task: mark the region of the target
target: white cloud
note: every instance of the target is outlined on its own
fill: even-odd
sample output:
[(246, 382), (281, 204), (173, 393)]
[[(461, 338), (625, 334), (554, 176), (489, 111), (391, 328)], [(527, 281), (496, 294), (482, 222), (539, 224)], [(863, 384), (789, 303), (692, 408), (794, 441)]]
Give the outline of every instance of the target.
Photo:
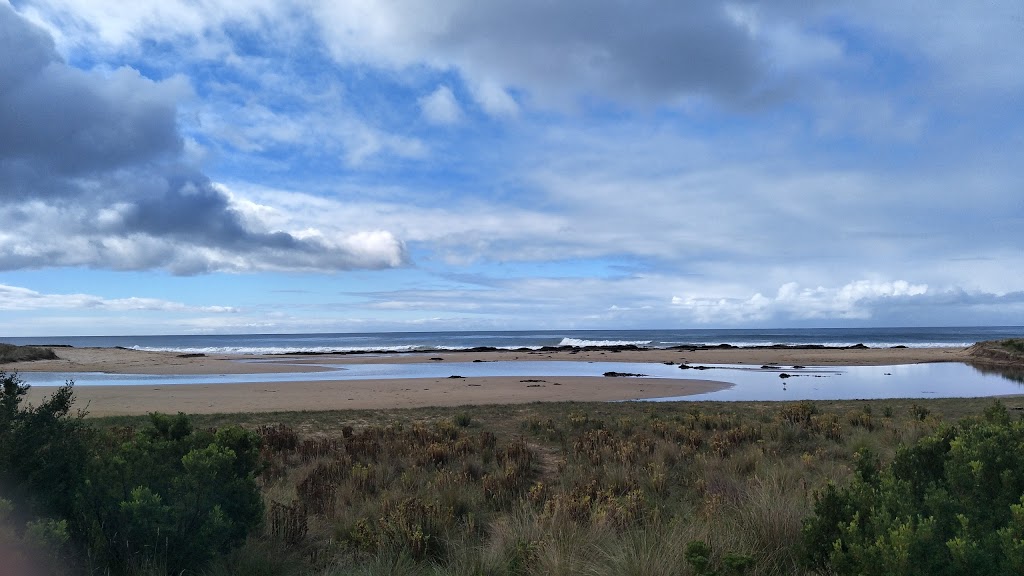
[[(375, 306), (412, 313), (435, 305), (460, 318), (484, 307), (513, 314), (562, 310), (567, 289), (580, 298), (566, 319), (660, 321), (668, 309), (681, 321), (738, 322), (879, 318), (882, 309), (956, 300), (953, 285), (972, 295), (1020, 291), (1021, 235), (1020, 114), (998, 103), (1008, 92), (1016, 103), (1022, 83), (1012, 66), (1024, 55), (1014, 3), (990, 1), (939, 8), (912, 1), (823, 4), (543, 0), (388, 2), (173, 0), (162, 4), (63, 0), (25, 0), (13, 11), (47, 24), (68, 64), (61, 63), (48, 39), (5, 36), (22, 57), (0, 63), (16, 80), (35, 69), (34, 87), (0, 108), (16, 119), (51, 118), (55, 110), (69, 121), (32, 123), (33, 130), (0, 141), (0, 189), (0, 269), (66, 266), (126, 269), (164, 268), (178, 273), (373, 269), (407, 265), (413, 252), (423, 267), (505, 278), (538, 263), (592, 264), (606, 275), (608, 261), (624, 262), (645, 279), (519, 282), (491, 293), (398, 295)], [(482, 122), (458, 131), (427, 130), (417, 118), (442, 125), (479, 120), (479, 112), (517, 122)], [(103, 62), (135, 63), (158, 81)], [(200, 161), (232, 186), (210, 185)], [(991, 85), (995, 106), (976, 107)], [(265, 45), (259, 54), (245, 53), (249, 39)], [(81, 63), (100, 62), (90, 71), (74, 69)], [(882, 282), (892, 278), (914, 278), (916, 283)]]
[(471, 88), (472, 94), (478, 104), (487, 114), (495, 117), (512, 118), (518, 115), (520, 111), (519, 105), (509, 92), (494, 81), (488, 80), (473, 82)]
[(884, 305), (886, 300), (897, 299), (907, 300), (928, 295), (928, 286), (924, 284), (914, 284), (901, 280), (891, 282), (867, 280), (858, 280), (836, 288), (817, 287), (811, 288), (801, 287), (796, 281), (781, 285), (774, 297), (767, 297), (758, 292), (748, 298), (736, 298), (693, 295), (674, 295), (671, 300), (673, 306), (686, 311), (698, 321), (705, 323), (727, 323), (762, 322), (773, 320), (784, 322), (795, 320), (862, 320), (871, 319), (878, 308)]
[(143, 2), (128, 0), (97, 1), (93, 0), (37, 0), (24, 9), (33, 20), (46, 26), (65, 43), (75, 45), (83, 43), (99, 44), (108, 48), (131, 49), (148, 40), (170, 41), (185, 37), (203, 39), (227, 24), (254, 26), (272, 22), (279, 27), (285, 19), (269, 19), (274, 15), (284, 16), (285, 7), (271, 0), (244, 0), (192, 2), (187, 0), (169, 0), (157, 2)]
[(424, 119), (433, 124), (447, 125), (454, 124), (460, 121), (463, 113), (460, 106), (451, 89), (447, 86), (442, 85), (430, 94), (420, 98), (419, 103)]
[[(393, 267), (406, 262), (402, 241), (378, 227), (360, 223), (356, 228), (317, 238), (299, 238), (286, 229), (250, 229), (226, 196), (199, 168), (181, 163), (184, 144), (178, 130), (177, 103), (188, 90), (188, 82), (177, 76), (156, 83), (130, 67), (84, 72), (64, 62), (55, 53), (52, 38), (5, 3), (0, 3), (0, 49), (24, 51), (26, 58), (0, 61), (0, 80), (6, 87), (0, 94), (0, 125), (6, 128), (0, 142), (0, 218), (9, 224), (0, 236), (0, 269), (79, 266), (125, 269), (164, 268), (180, 275), (214, 271), (307, 270), (329, 271)], [(250, 117), (235, 141), (239, 148), (258, 151), (265, 141), (293, 142), (301, 138), (298, 129), (261, 105), (244, 106), (242, 115)], [(423, 156), (423, 145), (415, 139), (386, 134), (353, 120), (358, 146), (348, 150), (348, 161), (360, 164), (384, 149), (400, 156)]]
[(373, 158), (383, 154), (389, 154), (400, 158), (415, 159), (427, 157), (428, 151), (426, 146), (420, 139), (387, 133), (365, 124), (357, 123), (350, 126), (346, 132), (348, 141), (344, 154), (345, 163), (350, 167), (356, 168), (363, 167)]
[[(386, 230), (366, 227), (366, 223), (353, 221), (349, 230), (330, 225), (323, 231), (311, 229), (308, 222), (288, 221), (296, 227), (285, 231), (264, 221), (263, 214), (276, 211), (273, 207), (225, 200), (224, 211), (235, 215), (237, 228), (219, 240), (203, 236), (209, 231), (198, 231), (194, 234), (162, 234), (126, 224), (126, 220), (137, 219), (137, 207), (92, 205), (84, 200), (74, 206), (56, 207), (38, 201), (0, 205), (0, 220), (10, 223), (0, 235), (0, 269), (37, 268), (47, 266), (90, 266), (123, 270), (165, 268), (176, 274), (195, 274), (213, 271), (234, 272), (272, 271), (334, 271), (358, 268), (380, 269), (405, 265), (408, 259), (403, 242)], [(325, 224), (331, 221), (330, 213), (321, 215)], [(169, 221), (175, 217), (171, 212), (161, 215)], [(195, 220), (199, 214), (191, 213), (190, 217)]]
[(88, 294), (47, 294), (21, 287), (0, 284), (0, 310), (9, 312), (39, 310), (99, 310), (113, 312), (140, 311), (173, 312), (236, 313), (237, 308), (226, 306), (191, 306), (178, 302), (149, 298), (135, 297), (110, 299)]
[(1019, 5), (1013, 0), (995, 0), (940, 7), (921, 1), (754, 5), (740, 2), (667, 2), (647, 0), (626, 5), (610, 0), (549, 2), (541, 0), (507, 0), (481, 3), (465, 0), (373, 2), (312, 0), (300, 6), (268, 0), (226, 0), (147, 2), (76, 0), (35, 0), (19, 8), (37, 22), (46, 25), (63, 47), (85, 45), (135, 53), (145, 41), (169, 42), (186, 39), (192, 56), (222, 59), (233, 50), (224, 29), (239, 26), (274, 38), (275, 43), (307, 42), (311, 27), (339, 63), (399, 69), (425, 65), (437, 70), (457, 70), (485, 108), (508, 111), (513, 103), (504, 87), (527, 91), (535, 102), (557, 102), (583, 95), (674, 103), (682, 95), (711, 93), (738, 100), (775, 82), (780, 89), (793, 81), (791, 74), (849, 59), (842, 36), (826, 32), (834, 21), (846, 24), (859, 34), (888, 37), (906, 58), (925, 58), (932, 69), (941, 71), (938, 79), (966, 89), (1019, 89), (1023, 82), (1013, 66), (1024, 53), (1019, 26)]
[[(499, 259), (503, 257), (520, 258), (516, 244), (532, 237), (530, 250), (548, 240), (554, 241), (568, 223), (564, 218), (521, 206), (498, 204), (471, 199), (449, 199), (443, 207), (436, 204), (430, 190), (394, 191), (361, 186), (356, 190), (340, 190), (336, 199), (299, 192), (260, 187), (238, 182), (229, 185), (232, 201), (246, 220), (259, 230), (292, 230), (301, 235), (300, 230), (310, 229), (327, 238), (370, 223), (409, 243), (428, 243), (434, 249), (455, 259), (471, 260), (482, 257)], [(362, 237), (375, 246), (393, 246), (391, 241), (380, 244), (381, 234), (363, 230)], [(387, 255), (396, 254), (389, 248)]]

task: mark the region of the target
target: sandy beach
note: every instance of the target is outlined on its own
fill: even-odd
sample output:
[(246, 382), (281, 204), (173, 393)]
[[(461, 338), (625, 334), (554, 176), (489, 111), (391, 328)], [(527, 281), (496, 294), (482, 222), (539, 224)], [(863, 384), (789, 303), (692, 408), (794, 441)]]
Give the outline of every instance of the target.
[[(218, 384), (180, 384), (160, 386), (81, 386), (76, 388), (77, 406), (94, 416), (141, 414), (155, 411), (195, 413), (394, 408), (550, 401), (606, 401), (679, 396), (709, 392), (728, 387), (728, 383), (697, 378), (699, 371), (682, 371), (679, 379), (640, 379), (624, 377), (518, 377), (434, 378)], [(666, 363), (830, 366), (885, 365), (967, 361), (968, 355), (964, 348), (887, 348), (883, 349), (793, 348), (720, 348), (689, 350), (456, 351), (421, 354), (357, 354), (277, 356), (187, 355), (116, 348), (57, 348), (58, 359), (0, 365), (6, 372), (102, 372), (118, 374), (174, 374), (189, 375), (277, 373), (325, 370), (316, 363), (348, 364), (528, 360), (593, 362), (609, 361)], [(53, 388), (38, 386), (30, 389), (28, 402), (39, 403)]]

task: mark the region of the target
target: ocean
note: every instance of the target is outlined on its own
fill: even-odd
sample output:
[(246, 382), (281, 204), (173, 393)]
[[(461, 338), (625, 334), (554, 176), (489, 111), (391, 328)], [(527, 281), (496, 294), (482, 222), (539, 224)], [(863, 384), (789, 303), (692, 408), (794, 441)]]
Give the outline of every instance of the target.
[(980, 341), (1024, 336), (1024, 326), (998, 327), (819, 328), (759, 329), (603, 330), (349, 333), (285, 334), (90, 336), (17, 337), (0, 338), (0, 341), (15, 344), (61, 344), (79, 347), (120, 347), (143, 350), (197, 353), (267, 354), (341, 352), (421, 352), (469, 349), (479, 347), (502, 349), (536, 349), (548, 346), (567, 346), (571, 347), (629, 345), (650, 348), (669, 348), (674, 346), (727, 344), (737, 346), (802, 345), (849, 346), (860, 344), (873, 348), (900, 347), (964, 347)]

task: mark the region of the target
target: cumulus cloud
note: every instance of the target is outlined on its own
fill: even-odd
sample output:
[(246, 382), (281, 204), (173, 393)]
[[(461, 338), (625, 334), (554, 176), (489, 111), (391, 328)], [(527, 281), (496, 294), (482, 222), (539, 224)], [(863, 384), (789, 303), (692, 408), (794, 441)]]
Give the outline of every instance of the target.
[[(0, 235), (0, 269), (55, 266), (85, 266), (124, 269), (163, 268), (182, 275), (213, 271), (286, 270), (338, 270), (400, 266), (407, 261), (403, 243), (388, 232), (362, 227), (331, 235), (297, 234), (295, 230), (268, 229), (251, 219), (244, 219), (229, 197), (197, 169), (183, 165), (183, 144), (177, 128), (177, 102), (188, 93), (188, 83), (178, 78), (155, 82), (126, 67), (108, 71), (81, 71), (65, 64), (56, 53), (51, 37), (5, 4), (0, 2), (0, 54), (26, 54), (25, 58), (5, 58), (0, 65), (0, 175), (0, 214), (7, 225)], [(370, 147), (391, 144), (375, 142)]]
[[(104, 75), (83, 72), (63, 64), (54, 50), (51, 38), (21, 17), (7, 4), (0, 4), (0, 52), (9, 55), (26, 53), (26, 58), (5, 58), (0, 67), (0, 83), (4, 88), (0, 95), (0, 178), (10, 179), (27, 174), (42, 176), (52, 172), (73, 176), (93, 173), (151, 161), (163, 155), (174, 155), (181, 151), (181, 140), (176, 129), (176, 102), (187, 90), (187, 83), (179, 77), (157, 83), (144, 78), (136, 70), (121, 68)], [(55, 190), (37, 187), (30, 188), (19, 182), (22, 186), (0, 188), (0, 196), (34, 195)]]
[(820, 320), (869, 320), (883, 307), (891, 306), (893, 301), (908, 303), (917, 298), (931, 297), (927, 284), (912, 284), (904, 280), (890, 281), (857, 280), (837, 288), (817, 287), (801, 287), (798, 283), (792, 282), (781, 285), (774, 296), (767, 296), (757, 293), (747, 298), (723, 297), (710, 297), (702, 295), (675, 295), (671, 300), (673, 306), (690, 314), (698, 321), (706, 323), (725, 322), (729, 323), (762, 322), (773, 320), (793, 321)]

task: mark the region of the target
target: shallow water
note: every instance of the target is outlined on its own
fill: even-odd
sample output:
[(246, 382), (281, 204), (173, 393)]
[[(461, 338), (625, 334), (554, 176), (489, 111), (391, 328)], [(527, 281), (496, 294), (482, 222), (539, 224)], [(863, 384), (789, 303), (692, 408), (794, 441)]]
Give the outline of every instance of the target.
[[(326, 371), (264, 374), (190, 375), (130, 375), (95, 373), (65, 373), (25, 372), (20, 375), (26, 383), (36, 386), (59, 386), (72, 379), (77, 386), (110, 385), (157, 385), (384, 379), (403, 378), (446, 378), (453, 375), (469, 377), (498, 376), (520, 377), (601, 376), (606, 372), (631, 373), (663, 378), (688, 378), (721, 381), (733, 384), (729, 389), (703, 394), (657, 399), (662, 401), (679, 400), (809, 400), (882, 398), (971, 397), (1024, 394), (1024, 384), (998, 373), (986, 372), (961, 363), (939, 363), (885, 366), (857, 366), (796, 368), (785, 366), (767, 369), (743, 365), (709, 365), (707, 370), (681, 370), (678, 366), (652, 363), (550, 361), (498, 361), (494, 362), (448, 362), (397, 364), (321, 365), (332, 369)], [(781, 379), (783, 372), (791, 377)]]
[[(747, 401), (869, 399), (890, 398), (978, 397), (1024, 393), (1024, 385), (998, 373), (984, 372), (962, 363), (929, 363), (889, 366), (810, 367), (803, 369), (784, 368), (767, 370), (741, 366), (718, 366), (714, 369), (699, 372), (697, 377), (726, 381), (736, 384), (732, 388), (694, 396), (657, 399), (662, 401), (681, 400), (741, 400)], [(790, 378), (780, 378), (780, 374), (789, 374)]]

